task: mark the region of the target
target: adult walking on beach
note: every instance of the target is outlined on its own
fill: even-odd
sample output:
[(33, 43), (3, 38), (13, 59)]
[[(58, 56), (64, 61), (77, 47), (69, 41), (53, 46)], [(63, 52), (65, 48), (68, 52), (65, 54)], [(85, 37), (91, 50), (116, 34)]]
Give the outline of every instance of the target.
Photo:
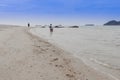
[(30, 27), (30, 23), (28, 23), (28, 27)]
[(50, 29), (50, 33), (52, 36), (53, 30), (52, 24), (51, 23), (49, 27)]

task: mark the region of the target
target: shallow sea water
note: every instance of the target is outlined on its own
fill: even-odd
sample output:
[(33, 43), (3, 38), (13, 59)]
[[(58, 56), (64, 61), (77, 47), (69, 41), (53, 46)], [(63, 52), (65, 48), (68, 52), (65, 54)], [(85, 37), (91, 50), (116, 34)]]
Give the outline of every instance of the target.
[(71, 53), (78, 58), (82, 59), (84, 62), (90, 66), (96, 67), (100, 70), (103, 70), (109, 73), (109, 71), (114, 75), (120, 79), (120, 45), (120, 26), (97, 26), (95, 27), (89, 27), (71, 28), (55, 28), (53, 33), (51, 36), (48, 28), (35, 28), (31, 29), (31, 31), (32, 33), (37, 35), (45, 39), (54, 44), (55, 44)]

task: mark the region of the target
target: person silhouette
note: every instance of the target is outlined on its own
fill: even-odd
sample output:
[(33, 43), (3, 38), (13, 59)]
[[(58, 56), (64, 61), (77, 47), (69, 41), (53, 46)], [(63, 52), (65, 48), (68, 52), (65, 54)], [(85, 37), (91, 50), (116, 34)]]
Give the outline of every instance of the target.
[(28, 27), (30, 27), (30, 23), (28, 23)]
[(53, 32), (53, 28), (51, 23), (49, 27), (50, 31), (51, 36)]

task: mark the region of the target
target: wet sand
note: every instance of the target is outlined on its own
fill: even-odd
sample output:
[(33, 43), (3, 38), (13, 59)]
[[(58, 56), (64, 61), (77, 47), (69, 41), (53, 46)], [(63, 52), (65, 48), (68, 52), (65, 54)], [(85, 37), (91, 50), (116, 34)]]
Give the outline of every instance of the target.
[(35, 36), (28, 32), (29, 30), (29, 28), (19, 27), (13, 27), (9, 28), (5, 27), (7, 28), (0, 28), (0, 79), (3, 80), (113, 80), (103, 74), (98, 72), (91, 68), (87, 66), (81, 61), (77, 59), (60, 48), (56, 47), (56, 46), (49, 43), (43, 39), (39, 38), (40, 37)]

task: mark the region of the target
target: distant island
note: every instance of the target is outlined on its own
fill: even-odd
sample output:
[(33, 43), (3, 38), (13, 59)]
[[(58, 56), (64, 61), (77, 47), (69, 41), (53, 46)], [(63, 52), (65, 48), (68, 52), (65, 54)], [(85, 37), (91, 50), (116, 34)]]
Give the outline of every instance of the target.
[(75, 26), (77, 25), (73, 26), (69, 26), (69, 28), (79, 28), (79, 26)]
[(85, 24), (85, 26), (96, 26), (93, 24)]
[(112, 20), (108, 22), (103, 25), (120, 25), (120, 21)]

